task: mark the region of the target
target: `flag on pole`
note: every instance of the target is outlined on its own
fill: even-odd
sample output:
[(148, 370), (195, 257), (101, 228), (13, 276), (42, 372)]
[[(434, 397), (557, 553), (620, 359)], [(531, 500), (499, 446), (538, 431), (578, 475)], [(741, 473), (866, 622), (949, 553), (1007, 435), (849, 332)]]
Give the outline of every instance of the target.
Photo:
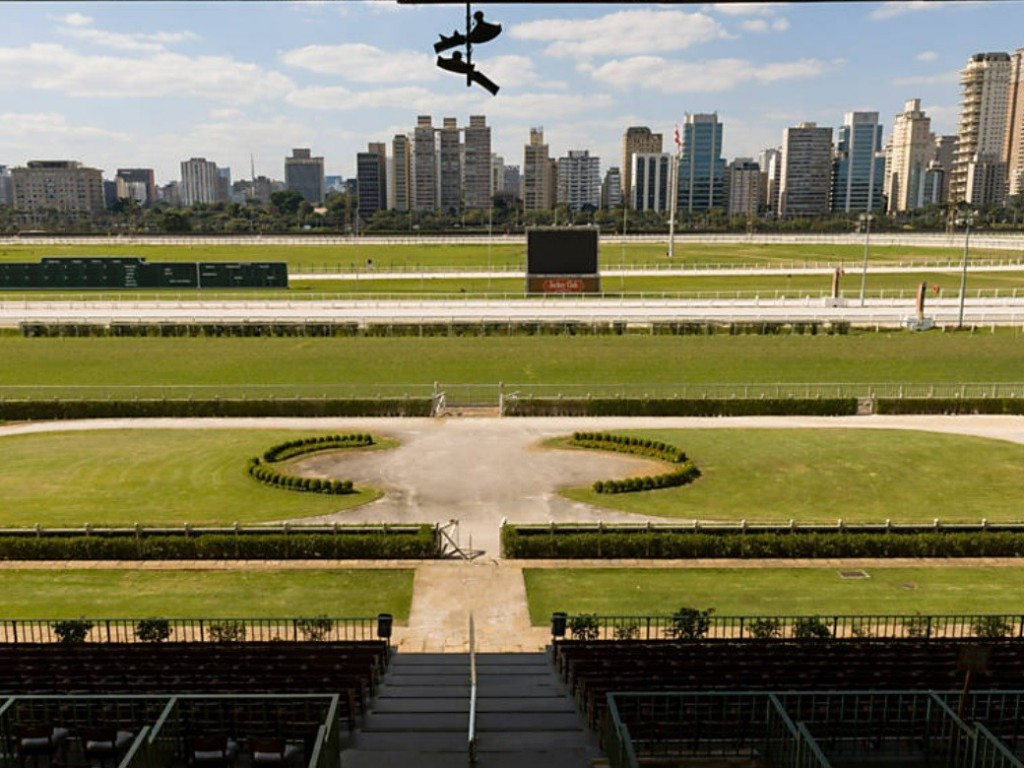
[(674, 142), (677, 147), (681, 147), (682, 143), (681, 140), (679, 124), (677, 122), (674, 126)]

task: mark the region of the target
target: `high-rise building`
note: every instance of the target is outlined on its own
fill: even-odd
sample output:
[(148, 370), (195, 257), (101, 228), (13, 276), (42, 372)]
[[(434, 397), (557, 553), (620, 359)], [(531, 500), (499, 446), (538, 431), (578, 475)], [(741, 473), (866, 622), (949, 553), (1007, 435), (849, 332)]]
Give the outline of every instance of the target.
[(482, 210), (491, 208), (493, 195), (492, 178), (491, 129), (486, 123), (485, 115), (470, 115), (468, 125), (464, 130), (463, 195), (465, 208)]
[(380, 143), (368, 143), (368, 151), (357, 153), (357, 204), (359, 215), (363, 220), (367, 220), (376, 212), (387, 208), (387, 170), (386, 144)]
[(504, 158), (492, 152), (491, 157), (491, 181), (492, 199), (503, 192), (504, 176)]
[(828, 212), (832, 162), (832, 128), (818, 127), (813, 121), (785, 129), (783, 136), (779, 190), (779, 216), (785, 218), (820, 215)]
[(884, 188), (889, 212), (913, 210), (925, 206), (926, 174), (935, 156), (935, 139), (931, 131), (930, 118), (921, 110), (920, 99), (911, 99), (906, 102), (904, 111), (895, 116), (890, 150), (888, 158)]
[(781, 148), (766, 148), (761, 153), (759, 163), (762, 176), (762, 190), (763, 210), (771, 216), (777, 216), (779, 208), (779, 189), (781, 178)]
[(678, 207), (680, 211), (693, 212), (725, 207), (724, 189), (726, 164), (721, 155), (722, 148), (723, 128), (717, 117), (717, 113), (705, 114), (687, 114), (681, 129), (681, 142), (678, 171)]
[(880, 211), (883, 207), (883, 189), (885, 157), (882, 151), (882, 126), (878, 123), (878, 112), (851, 112), (845, 114), (844, 125), (839, 128), (832, 171), (831, 208), (834, 212), (861, 212)]
[(217, 173), (216, 197), (215, 202), (230, 202), (231, 178), (231, 169), (228, 167), (218, 167)]
[(551, 165), (548, 145), (544, 143), (543, 127), (530, 128), (529, 143), (524, 148), (523, 185), (524, 210), (550, 210), (553, 206), (554, 200), (551, 195)]
[(84, 167), (78, 161), (29, 161), (26, 167), (16, 167), (11, 170), (14, 204), (15, 208), (31, 217), (42, 212), (53, 211), (64, 214), (71, 213), (95, 214), (103, 211), (105, 207), (102, 174), (99, 169)]
[(188, 207), (198, 204), (212, 204), (218, 201), (219, 176), (216, 163), (202, 158), (193, 158), (181, 162), (181, 181), (178, 192), (181, 205)]
[[(1006, 164), (1004, 160), (1006, 145), (1007, 116), (1009, 108), (1011, 62), (1009, 54), (1002, 52), (974, 54), (960, 73), (961, 97), (961, 109), (956, 153), (949, 185), (950, 200), (955, 203), (966, 202), (976, 206), (1002, 202), (1006, 192)], [(997, 182), (1000, 175), (1004, 179), (1001, 185)]]
[(946, 191), (948, 187), (948, 170), (942, 167), (938, 160), (931, 160), (923, 175), (923, 181), (921, 185), (921, 196), (920, 203), (922, 207), (943, 204), (946, 200)]
[(312, 157), (310, 148), (294, 148), (291, 157), (285, 158), (285, 182), (288, 189), (293, 189), (299, 192), (305, 201), (313, 205), (320, 205), (325, 199), (325, 185), (324, 162), (323, 157)]
[(393, 210), (405, 212), (411, 210), (411, 150), (409, 138), (406, 134), (396, 134), (392, 141), (392, 157), (388, 182), (388, 207)]
[(13, 183), (10, 171), (6, 165), (0, 165), (0, 205), (4, 205), (9, 206), (13, 205)]
[(630, 126), (623, 135), (622, 162), (620, 168), (622, 172), (622, 191), (623, 199), (627, 200), (627, 204), (631, 205), (633, 182), (631, 174), (633, 166), (632, 156), (636, 153), (655, 154), (662, 152), (662, 133), (654, 134), (647, 126)]
[(588, 150), (569, 150), (568, 155), (557, 159), (557, 203), (568, 207), (569, 211), (579, 211), (586, 208), (597, 209), (600, 204), (601, 179), (600, 172), (600, 158), (591, 157)]
[(629, 207), (638, 211), (648, 211), (663, 212), (668, 210), (671, 190), (671, 156), (666, 153), (644, 153), (634, 152), (632, 156), (632, 167), (631, 171), (632, 187), (630, 192)]
[(934, 135), (934, 159), (942, 173), (942, 182), (941, 197), (934, 202), (946, 203), (949, 198), (949, 187), (955, 160), (958, 137), (954, 135)]
[(609, 167), (606, 171), (601, 191), (601, 208), (606, 209), (613, 209), (621, 207), (623, 203), (621, 173), (619, 167)]
[(503, 193), (510, 194), (516, 199), (522, 199), (522, 179), (519, 166), (515, 165), (505, 165), (503, 169), (501, 189)]
[(340, 175), (325, 175), (325, 193), (328, 195), (342, 193), (344, 192), (344, 177)]
[(462, 168), (459, 130), (456, 118), (444, 117), (438, 138), (439, 206), (444, 213), (460, 213), (463, 207)]
[(121, 199), (131, 199), (143, 206), (151, 205), (156, 202), (156, 191), (155, 178), (153, 169), (137, 168), (133, 169), (117, 169), (115, 176), (116, 198)]
[(751, 158), (736, 158), (728, 167), (728, 216), (743, 216), (749, 218), (756, 218), (763, 206), (762, 189), (762, 176), (759, 164)]
[(1024, 195), (1024, 48), (1020, 48), (1011, 57), (1007, 114), (1007, 123), (1004, 155), (1003, 159), (1007, 166), (1008, 180), (1008, 194), (1014, 196)]
[(438, 176), (436, 142), (431, 116), (418, 116), (413, 138), (411, 173), (412, 177), (412, 209), (422, 211), (435, 211), (438, 207)]

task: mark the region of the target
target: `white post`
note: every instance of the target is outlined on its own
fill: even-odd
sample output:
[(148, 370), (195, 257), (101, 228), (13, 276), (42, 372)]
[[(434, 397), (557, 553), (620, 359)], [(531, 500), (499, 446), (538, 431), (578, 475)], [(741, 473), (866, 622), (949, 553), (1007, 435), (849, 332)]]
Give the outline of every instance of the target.
[(960, 288), (958, 323), (958, 328), (962, 328), (964, 317), (966, 284), (969, 252), (969, 243), (970, 231), (972, 220), (972, 214), (969, 213), (966, 217), (966, 228)]
[(670, 163), (670, 210), (669, 233), (669, 244), (668, 257), (671, 261), (674, 257), (674, 246), (675, 222), (677, 213), (678, 197), (678, 183), (679, 151), (677, 150)]
[(869, 212), (868, 214), (863, 214), (861, 218), (866, 221), (866, 232), (863, 264), (862, 277), (860, 292), (860, 306), (864, 307), (865, 303), (866, 280), (868, 265), (870, 242), (870, 229), (872, 216)]

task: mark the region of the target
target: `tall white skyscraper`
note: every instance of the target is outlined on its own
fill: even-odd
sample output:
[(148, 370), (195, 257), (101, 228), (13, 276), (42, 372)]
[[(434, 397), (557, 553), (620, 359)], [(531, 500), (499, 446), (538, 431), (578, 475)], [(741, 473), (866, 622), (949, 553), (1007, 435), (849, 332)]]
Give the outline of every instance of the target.
[(470, 115), (469, 124), (464, 130), (463, 196), (465, 208), (483, 210), (491, 208), (493, 193), (492, 179), (491, 128), (487, 126), (485, 115)]
[(949, 186), (950, 199), (954, 202), (967, 202), (975, 206), (1003, 202), (1006, 192), (1006, 179), (1007, 171), (1004, 156), (1009, 105), (1011, 62), (1009, 54), (1002, 52), (974, 54), (960, 74), (961, 94), (961, 109), (956, 153)]
[(220, 179), (216, 163), (202, 158), (193, 158), (181, 162), (181, 182), (179, 186), (179, 193), (181, 204), (187, 208), (198, 203), (205, 204), (211, 204), (217, 201)]
[(567, 156), (559, 158), (557, 162), (558, 189), (557, 204), (567, 206), (572, 211), (578, 211), (586, 208), (597, 209), (600, 204), (601, 179), (600, 174), (600, 158), (590, 156), (589, 150), (570, 150)]
[(671, 156), (667, 153), (633, 153), (631, 173), (632, 185), (630, 193), (629, 207), (638, 211), (649, 211), (664, 212), (670, 209), (671, 179)]
[(921, 109), (920, 98), (906, 101), (904, 111), (895, 116), (886, 173), (885, 190), (889, 212), (913, 210), (923, 206), (925, 197), (925, 175), (935, 155), (935, 143), (930, 119)]

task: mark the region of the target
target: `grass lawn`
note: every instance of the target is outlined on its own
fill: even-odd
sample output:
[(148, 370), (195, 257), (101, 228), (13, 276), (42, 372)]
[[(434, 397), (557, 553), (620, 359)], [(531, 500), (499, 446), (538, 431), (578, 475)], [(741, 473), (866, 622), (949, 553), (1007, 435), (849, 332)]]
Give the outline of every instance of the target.
[(554, 611), (608, 615), (670, 615), (681, 607), (714, 608), (718, 615), (780, 615), (1006, 613), (1024, 612), (1024, 594), (1020, 589), (1022, 567), (949, 567), (933, 568), (867, 568), (868, 579), (841, 579), (836, 568), (660, 569), (524, 569), (524, 575), (532, 624), (547, 625)]
[(838, 519), (853, 522), (880, 522), (887, 518), (900, 522), (963, 521), (1024, 519), (1019, 492), (1020, 480), (1024, 473), (1024, 445), (974, 437), (901, 430), (834, 429), (701, 429), (628, 432), (682, 447), (701, 470), (703, 476), (688, 486), (635, 493), (597, 494), (590, 488), (566, 490), (564, 496), (594, 505), (638, 513), (686, 519), (774, 522), (798, 521), (834, 522)]
[(380, 497), (381, 491), (366, 487), (356, 494), (332, 496), (295, 492), (269, 487), (250, 478), (245, 471), (246, 460), (282, 440), (310, 435), (307, 431), (211, 430), (132, 430), (54, 433), (0, 437), (4, 459), (0, 482), (0, 526), (23, 526), (38, 523), (46, 527), (121, 524), (180, 525), (187, 521), (193, 525), (279, 521), (322, 515), (364, 504)]
[[(113, 243), (56, 246), (30, 243), (0, 246), (0, 261), (35, 261), (47, 256), (138, 256), (151, 261), (280, 261), (309, 270), (364, 269), (368, 259), (373, 261), (374, 270), (449, 267), (484, 268), (490, 266), (525, 266), (525, 243), (503, 243), (497, 237), (493, 244), (386, 244), (361, 241), (345, 244), (255, 245), (212, 244), (180, 245), (148, 245)], [(798, 262), (863, 263), (863, 244), (734, 244), (690, 243), (683, 236), (677, 237), (675, 262), (667, 259), (667, 234), (661, 243), (605, 243), (600, 249), (599, 262), (607, 267), (623, 264), (685, 263), (690, 264), (785, 264)], [(959, 261), (962, 254), (962, 240), (952, 247), (871, 246), (870, 260), (878, 263), (909, 260)], [(971, 248), (972, 258), (1012, 258), (1020, 255), (1015, 251)]]
[[(255, 383), (283, 388), (276, 394), (333, 392), (339, 384), (373, 395), (382, 386), (427, 388), (436, 380), (447, 385), (504, 381), (510, 385), (645, 385), (664, 388), (683, 383), (842, 382), (1024, 382), (1024, 334), (1017, 328), (992, 332), (960, 333), (865, 332), (842, 336), (661, 336), (637, 335), (600, 337), (270, 338), (28, 338), (0, 334), (0, 387), (121, 386), (207, 386), (226, 393)], [(215, 389), (195, 394), (215, 396)]]
[(85, 570), (69, 568), (57, 571), (33, 570), (0, 571), (0, 590), (5, 594), (2, 618), (138, 618), (158, 616), (168, 618), (289, 618), (325, 615), (332, 617), (367, 617), (390, 611), (400, 623), (408, 619), (414, 575), (411, 569), (379, 570), (276, 570), (259, 568), (241, 571), (195, 570)]

